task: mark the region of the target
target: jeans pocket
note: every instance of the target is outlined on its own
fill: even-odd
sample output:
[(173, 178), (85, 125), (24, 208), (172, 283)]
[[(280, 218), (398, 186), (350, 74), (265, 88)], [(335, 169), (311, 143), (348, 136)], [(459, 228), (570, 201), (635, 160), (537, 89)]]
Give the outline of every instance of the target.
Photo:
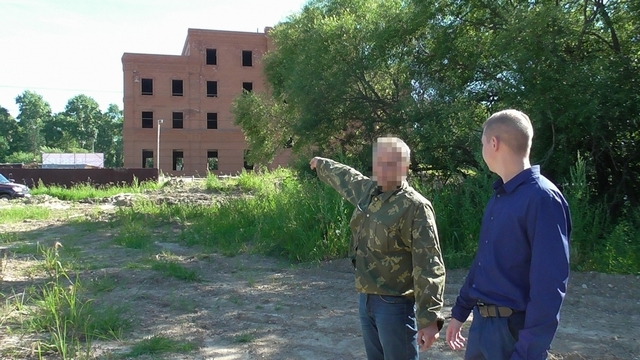
[(380, 295), (378, 295), (381, 300), (385, 303), (390, 304), (397, 304), (412, 305), (414, 302), (414, 300), (403, 296)]

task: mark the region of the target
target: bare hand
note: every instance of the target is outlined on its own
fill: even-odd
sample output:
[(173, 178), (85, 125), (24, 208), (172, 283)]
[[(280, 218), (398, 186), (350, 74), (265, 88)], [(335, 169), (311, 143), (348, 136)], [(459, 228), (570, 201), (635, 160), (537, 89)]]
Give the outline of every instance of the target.
[(419, 330), (417, 334), (417, 341), (419, 348), (421, 352), (426, 350), (434, 344), (439, 337), (439, 332), (438, 327), (436, 322), (433, 322), (432, 324), (424, 328)]
[(316, 167), (317, 161), (319, 158), (320, 157), (315, 157), (310, 160), (310, 167), (313, 171)]
[(462, 349), (465, 345), (466, 339), (461, 335), (462, 322), (452, 318), (449, 323), (447, 327), (446, 334), (446, 341), (449, 346), (452, 350), (458, 350)]

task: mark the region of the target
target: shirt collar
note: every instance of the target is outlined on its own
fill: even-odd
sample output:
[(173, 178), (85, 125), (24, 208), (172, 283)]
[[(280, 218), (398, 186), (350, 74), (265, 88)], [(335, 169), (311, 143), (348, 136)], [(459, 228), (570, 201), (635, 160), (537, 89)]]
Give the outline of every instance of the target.
[(407, 181), (403, 180), (399, 186), (395, 189), (389, 191), (383, 192), (378, 185), (377, 185), (373, 194), (375, 196), (381, 195), (381, 196), (380, 200), (384, 202), (388, 200), (391, 196), (395, 194), (399, 191), (402, 190), (406, 190), (409, 186)]
[(500, 178), (494, 182), (493, 187), (496, 192), (501, 193), (509, 193), (513, 192), (516, 188), (528, 179), (534, 177), (540, 176), (540, 169), (539, 165), (534, 165), (529, 168), (525, 169), (512, 178), (507, 183), (503, 183), (503, 180)]

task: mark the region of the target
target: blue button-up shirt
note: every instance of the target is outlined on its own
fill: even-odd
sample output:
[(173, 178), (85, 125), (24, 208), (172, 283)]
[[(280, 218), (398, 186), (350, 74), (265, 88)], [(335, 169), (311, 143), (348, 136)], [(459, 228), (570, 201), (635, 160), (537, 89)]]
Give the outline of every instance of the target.
[(478, 250), (468, 275), (452, 310), (452, 317), (464, 323), (478, 301), (511, 308), (518, 311), (525, 311), (525, 325), (519, 336), (512, 359), (544, 359), (557, 329), (560, 309), (566, 290), (569, 273), (569, 240), (571, 229), (571, 222), (568, 204), (556, 186), (540, 174), (539, 165), (524, 170), (506, 183), (499, 180), (494, 183), (494, 193), (486, 206), (482, 222)]

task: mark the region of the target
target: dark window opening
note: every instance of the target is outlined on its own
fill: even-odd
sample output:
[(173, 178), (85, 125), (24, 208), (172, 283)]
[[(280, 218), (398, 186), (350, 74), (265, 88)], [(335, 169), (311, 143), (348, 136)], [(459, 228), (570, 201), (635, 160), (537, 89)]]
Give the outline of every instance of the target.
[(147, 150), (143, 149), (142, 152), (142, 168), (153, 168), (154, 166), (154, 159), (153, 150)]
[(207, 97), (217, 97), (218, 92), (217, 89), (217, 81), (207, 81)]
[(218, 119), (217, 117), (217, 113), (207, 113), (207, 129), (217, 129), (218, 127), (218, 122), (217, 124)]
[(172, 122), (173, 128), (178, 129), (182, 129), (183, 127), (183, 113), (181, 112), (173, 112), (172, 115)]
[(172, 155), (173, 160), (172, 163), (173, 163), (172, 167), (174, 171), (183, 171), (184, 167), (184, 160), (183, 151), (181, 150), (173, 150), (173, 157)]
[(217, 65), (217, 53), (216, 49), (206, 49), (206, 65)]
[(172, 96), (183, 96), (183, 80), (172, 80)]
[(211, 171), (218, 170), (218, 150), (208, 150), (207, 153), (207, 162), (208, 170)]
[(143, 111), (142, 114), (142, 128), (153, 128), (153, 112), (145, 111)]
[(252, 82), (243, 82), (242, 86), (244, 90), (244, 91), (248, 92), (252, 92), (253, 88), (253, 86)]
[(244, 150), (244, 162), (243, 166), (245, 170), (253, 170), (254, 166), (254, 164), (249, 164), (248, 161), (249, 150)]
[(141, 94), (144, 95), (153, 95), (153, 80), (151, 79), (147, 79), (143, 78), (141, 82)]
[(243, 50), (242, 53), (242, 66), (252, 67), (252, 51)]

